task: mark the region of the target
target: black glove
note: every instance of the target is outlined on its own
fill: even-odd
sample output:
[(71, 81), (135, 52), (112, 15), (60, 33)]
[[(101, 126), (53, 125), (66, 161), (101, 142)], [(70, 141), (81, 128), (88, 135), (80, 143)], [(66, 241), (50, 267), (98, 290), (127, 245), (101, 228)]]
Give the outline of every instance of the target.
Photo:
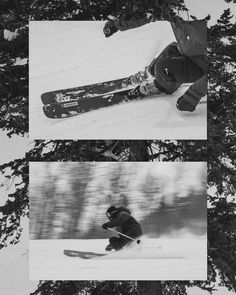
[(107, 230), (108, 228), (107, 224), (105, 222), (102, 226), (103, 229)]
[(187, 92), (179, 98), (177, 102), (176, 107), (181, 111), (186, 111), (193, 112), (195, 109), (197, 107), (193, 105), (186, 99), (186, 95), (188, 95), (188, 92)]
[(118, 31), (118, 30), (115, 25), (113, 20), (108, 20), (110, 21), (107, 21), (104, 27), (103, 31), (105, 35), (105, 37), (109, 37), (114, 34), (114, 33)]

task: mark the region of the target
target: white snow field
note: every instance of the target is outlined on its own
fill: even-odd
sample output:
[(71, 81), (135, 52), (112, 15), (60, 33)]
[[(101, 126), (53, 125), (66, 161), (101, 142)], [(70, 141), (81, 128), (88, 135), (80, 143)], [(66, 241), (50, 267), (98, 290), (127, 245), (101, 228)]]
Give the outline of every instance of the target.
[(99, 253), (104, 253), (104, 248), (107, 244), (107, 240), (102, 239), (92, 240), (30, 240), (29, 247), (29, 274), (30, 280), (207, 280), (207, 248), (206, 237), (187, 237), (189, 238), (182, 238), (143, 239), (141, 248), (137, 244), (132, 249), (128, 248), (118, 252), (114, 252), (106, 256), (92, 259), (84, 259), (76, 257), (68, 257), (63, 254), (63, 249), (98, 252)]
[(47, 119), (42, 111), (41, 94), (47, 91), (73, 87), (127, 77), (143, 69), (171, 42), (175, 40), (170, 24), (164, 21), (151, 23), (135, 29), (119, 32), (108, 38), (103, 35), (104, 22), (94, 21), (66, 21), (38, 22), (30, 22), (30, 38), (29, 42), (30, 56), (30, 138), (37, 139), (168, 139), (207, 139), (207, 108), (206, 104), (199, 105), (195, 113), (181, 112), (176, 109), (176, 101), (188, 87), (183, 85), (175, 94), (168, 96), (164, 95), (151, 97), (147, 99), (121, 104), (90, 112), (66, 119)]

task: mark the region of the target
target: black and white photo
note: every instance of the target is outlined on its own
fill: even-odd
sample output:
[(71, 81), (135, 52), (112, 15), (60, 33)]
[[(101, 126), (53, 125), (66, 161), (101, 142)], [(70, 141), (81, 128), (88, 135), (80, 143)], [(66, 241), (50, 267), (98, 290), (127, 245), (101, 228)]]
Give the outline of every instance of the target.
[(82, 163), (30, 162), (30, 215), (29, 274), (31, 279), (36, 280), (133, 280), (205, 280), (207, 275), (207, 242), (206, 195), (206, 163), (200, 162), (162, 163), (158, 162), (148, 163), (127, 162), (122, 163), (100, 162), (93, 163), (87, 162)]
[(150, 22), (140, 27), (130, 29), (125, 22), (123, 29), (108, 37), (104, 36), (104, 32), (107, 22), (98, 21), (94, 22), (47, 22), (30, 22), (30, 36), (29, 40), (30, 60), (30, 92), (31, 96), (30, 105), (30, 137), (40, 139), (117, 139), (147, 139), (151, 138), (162, 139), (206, 139), (206, 109), (206, 82), (206, 21), (202, 21), (179, 23), (172, 23), (164, 21)]

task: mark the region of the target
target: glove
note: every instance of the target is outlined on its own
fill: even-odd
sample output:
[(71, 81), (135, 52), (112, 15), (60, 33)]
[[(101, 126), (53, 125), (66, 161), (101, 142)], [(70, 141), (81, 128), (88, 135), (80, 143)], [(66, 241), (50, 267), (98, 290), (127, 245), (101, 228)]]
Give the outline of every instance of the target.
[(108, 20), (110, 21), (107, 21), (104, 27), (103, 31), (105, 35), (105, 37), (109, 37), (114, 34), (114, 33), (118, 31), (118, 30), (115, 25), (113, 20)]
[(186, 96), (188, 95), (188, 90), (186, 93), (179, 98), (176, 105), (177, 109), (179, 109), (181, 111), (186, 111), (193, 112), (195, 110), (197, 103), (195, 106), (188, 101)]
[(105, 222), (102, 226), (103, 229), (107, 230), (108, 228), (108, 227)]

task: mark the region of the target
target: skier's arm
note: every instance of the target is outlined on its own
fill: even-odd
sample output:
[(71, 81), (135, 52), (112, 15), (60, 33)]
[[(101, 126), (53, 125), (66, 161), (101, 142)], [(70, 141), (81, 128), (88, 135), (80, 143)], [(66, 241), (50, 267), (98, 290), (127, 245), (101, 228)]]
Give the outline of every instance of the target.
[(117, 19), (107, 21), (104, 27), (103, 31), (106, 37), (108, 37), (110, 36), (119, 30), (119, 31), (123, 31), (135, 28), (143, 25), (152, 21), (151, 18), (149, 18), (145, 16), (146, 17), (139, 17), (133, 18), (129, 20), (124, 20), (116, 18)]
[(203, 76), (190, 86), (188, 90), (178, 99), (177, 104), (177, 108), (182, 111), (190, 111), (190, 112), (194, 111), (196, 107), (203, 96), (204, 97), (207, 93), (207, 74), (206, 74)]
[(130, 217), (130, 213), (129, 215), (127, 212), (124, 212), (120, 213), (118, 217), (115, 219), (111, 221), (104, 224), (103, 225), (102, 227), (104, 228), (108, 228), (108, 227), (112, 228), (114, 227), (123, 225)]
[(121, 31), (123, 31), (135, 28), (141, 26), (150, 22), (152, 20), (147, 17), (141, 17), (139, 18), (135, 18), (128, 20), (120, 20), (118, 19), (114, 21), (114, 23), (117, 29)]

